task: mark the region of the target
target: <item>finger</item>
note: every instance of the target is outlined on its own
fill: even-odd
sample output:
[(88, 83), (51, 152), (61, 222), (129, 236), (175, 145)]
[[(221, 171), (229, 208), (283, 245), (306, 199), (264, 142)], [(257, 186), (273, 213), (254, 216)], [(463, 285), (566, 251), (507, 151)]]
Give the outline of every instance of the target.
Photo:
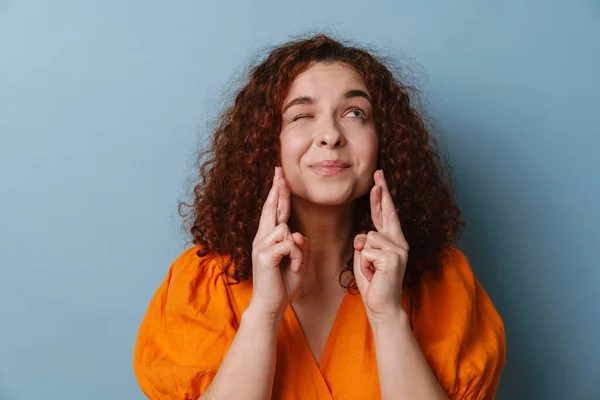
[[(368, 280), (370, 282), (374, 273), (375, 273), (375, 268), (372, 263), (363, 256), (361, 251), (361, 268), (365, 271), (364, 273)], [(364, 247), (363, 252), (368, 249), (372, 249), (372, 245), (367, 240)]]
[(303, 252), (307, 252), (308, 248), (308, 238), (307, 238), (298, 232), (296, 232), (292, 234), (292, 238), (298, 247), (300, 247)]
[(382, 230), (377, 230), (388, 235), (393, 239), (404, 242), (406, 242), (401, 227), (400, 221), (390, 192), (382, 170), (380, 170), (375, 172), (375, 179), (376, 185), (380, 186), (381, 190), (381, 204), (382, 226)]
[(383, 223), (381, 198), (382, 194), (382, 190), (379, 185), (375, 184), (371, 190), (370, 195), (370, 200), (371, 218), (374, 224), (375, 228), (379, 231), (383, 231)]
[(277, 211), (276, 224), (287, 223), (290, 215), (290, 191), (285, 178), (283, 169), (281, 167), (277, 168), (278, 190), (278, 196)]
[(290, 269), (294, 272), (298, 272), (302, 266), (302, 262), (304, 259), (304, 254), (302, 251), (291, 238), (288, 240), (286, 240), (273, 246), (273, 250), (278, 252), (280, 251), (285, 252), (283, 256), (288, 256), (290, 259)]
[(362, 255), (364, 259), (372, 265), (378, 271), (391, 270), (397, 263), (397, 258), (398, 258), (396, 254), (388, 251), (370, 248), (362, 251)]
[(304, 236), (297, 232), (296, 232), (292, 234), (292, 238), (295, 244), (299, 247), (302, 252), (302, 259), (301, 268), (305, 268), (305, 262), (307, 261), (308, 247), (308, 238), (304, 237)]
[(361, 272), (368, 282), (372, 282), (371, 281), (374, 275), (375, 271), (371, 264), (364, 259), (364, 258), (361, 253), (361, 259), (360, 268)]
[(279, 264), (284, 256), (289, 256), (290, 260), (290, 269), (294, 272), (298, 272), (302, 265), (303, 258), (303, 254), (300, 248), (291, 239), (278, 243), (271, 247), (272, 254), (271, 257), (271, 262)]
[(355, 250), (355, 264), (358, 264), (360, 271), (369, 283), (374, 276), (374, 271), (372, 267), (368, 261), (362, 256), (362, 253), (368, 245), (367, 242), (367, 234), (360, 234), (355, 237), (353, 245)]
[[(368, 263), (363, 263), (361, 253), (356, 251), (354, 256), (355, 260), (354, 272), (356, 281), (359, 286), (363, 280), (365, 280), (370, 283), (374, 275), (374, 270), (370, 267)], [(363, 289), (358, 289), (361, 290)]]
[(254, 247), (260, 249), (269, 247), (292, 238), (291, 233), (287, 224), (279, 224), (260, 241)]
[(375, 272), (375, 270), (371, 263), (368, 262), (364, 257), (361, 252), (359, 258), (360, 256), (359, 267), (360, 267), (360, 271), (364, 277), (365, 277), (368, 282), (371, 282)]
[(261, 241), (267, 233), (273, 230), (277, 224), (276, 222), (277, 204), (278, 197), (277, 172), (275, 172), (273, 183), (262, 209), (256, 236), (255, 242)]
[(399, 248), (403, 250), (408, 251), (403, 245), (394, 243), (395, 242), (390, 241), (387, 237), (380, 233), (375, 231), (368, 231), (367, 236), (366, 247), (380, 250), (393, 251), (399, 251)]
[(363, 250), (365, 246), (365, 244), (367, 240), (367, 235), (365, 234), (359, 234), (355, 236), (353, 244), (355, 250), (359, 252)]

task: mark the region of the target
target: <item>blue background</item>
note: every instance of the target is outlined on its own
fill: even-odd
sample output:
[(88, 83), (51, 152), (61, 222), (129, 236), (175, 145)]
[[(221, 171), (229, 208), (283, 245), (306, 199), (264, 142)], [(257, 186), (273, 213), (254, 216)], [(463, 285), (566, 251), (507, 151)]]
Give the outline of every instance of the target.
[(541, 1), (313, 1), (104, 1), (0, 1), (0, 399), (143, 399), (132, 372), (132, 351), (139, 324), (150, 299), (174, 258), (186, 247), (186, 238), (179, 229), (178, 207), (193, 174), (194, 152), (254, 52), (310, 30), (324, 30), (376, 48), (411, 65), (432, 122), (446, 143), (457, 183), (458, 201), (468, 225), (460, 245), (504, 319), (508, 340), (508, 357), (497, 399), (600, 399), (600, 333), (598, 248), (600, 244), (600, 156), (600, 4), (599, 0)]

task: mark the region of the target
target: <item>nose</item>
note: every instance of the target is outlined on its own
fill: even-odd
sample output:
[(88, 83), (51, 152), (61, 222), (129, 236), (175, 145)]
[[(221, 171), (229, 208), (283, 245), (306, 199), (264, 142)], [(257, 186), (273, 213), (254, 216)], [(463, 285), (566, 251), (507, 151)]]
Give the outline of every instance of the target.
[(328, 121), (330, 122), (325, 122), (318, 128), (319, 130), (315, 137), (315, 144), (319, 147), (323, 147), (327, 149), (333, 149), (341, 146), (345, 143), (343, 132), (335, 121)]

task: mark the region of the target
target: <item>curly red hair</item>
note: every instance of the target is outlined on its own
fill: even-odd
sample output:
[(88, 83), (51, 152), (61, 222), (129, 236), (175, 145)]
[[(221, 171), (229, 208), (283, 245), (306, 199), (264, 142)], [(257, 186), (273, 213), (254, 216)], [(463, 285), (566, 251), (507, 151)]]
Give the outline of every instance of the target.
[[(465, 224), (454, 201), (452, 183), (436, 152), (437, 142), (429, 133), (422, 116), (410, 102), (414, 88), (399, 81), (382, 61), (361, 48), (345, 44), (326, 35), (319, 34), (308, 38), (294, 40), (273, 49), (261, 63), (251, 69), (248, 81), (237, 93), (234, 102), (218, 119), (209, 147), (198, 155), (199, 181), (193, 188), (193, 203), (180, 202), (180, 214), (184, 219), (184, 227), (191, 232), (194, 244), (200, 245), (198, 252), (200, 257), (216, 254), (228, 256), (223, 272), (236, 283), (250, 277), (252, 269), (252, 242), (258, 227), (262, 207), (272, 182), (274, 168), (279, 162), (279, 140), (282, 104), (294, 79), (315, 62), (341, 62), (353, 67), (362, 77), (372, 99), (373, 114), (379, 139), (378, 169), (383, 169), (410, 249), (405, 280), (407, 285), (417, 282), (424, 269), (437, 269), (446, 253), (443, 249), (457, 243), (461, 229)], [(354, 235), (375, 229), (370, 217), (368, 192), (356, 201)], [(345, 273), (353, 274), (351, 257), (340, 273), (340, 284)], [(356, 288), (351, 278), (348, 287)]]

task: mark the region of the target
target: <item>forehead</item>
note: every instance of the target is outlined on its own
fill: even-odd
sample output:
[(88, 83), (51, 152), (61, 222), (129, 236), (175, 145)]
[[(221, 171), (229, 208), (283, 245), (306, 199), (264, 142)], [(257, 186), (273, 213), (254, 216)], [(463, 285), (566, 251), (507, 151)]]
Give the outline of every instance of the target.
[(350, 89), (366, 89), (362, 78), (354, 68), (346, 64), (339, 62), (320, 62), (312, 65), (297, 76), (291, 84), (287, 99), (300, 95), (314, 96), (319, 97), (320, 94), (333, 94), (342, 93)]

